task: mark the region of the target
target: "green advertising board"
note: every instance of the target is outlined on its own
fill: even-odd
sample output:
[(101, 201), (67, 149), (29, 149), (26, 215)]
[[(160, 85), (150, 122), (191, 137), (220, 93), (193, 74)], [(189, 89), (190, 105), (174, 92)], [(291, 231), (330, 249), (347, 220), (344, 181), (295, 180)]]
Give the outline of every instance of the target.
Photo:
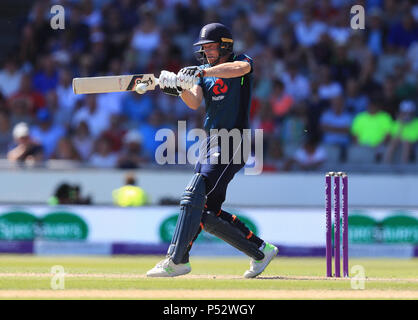
[(357, 244), (373, 244), (377, 243), (392, 244), (418, 244), (418, 219), (404, 211), (397, 211), (393, 212), (388, 216), (380, 220), (373, 218), (364, 211), (355, 211), (350, 212), (348, 220), (349, 230), (348, 234), (350, 243)]
[(87, 224), (82, 218), (75, 214), (70, 212), (54, 212), (41, 217), (37, 217), (31, 213), (19, 210), (15, 210), (4, 213), (0, 216), (0, 240), (32, 240), (36, 239), (53, 240), (82, 240), (87, 239), (89, 230)]
[(31, 240), (35, 238), (38, 231), (39, 221), (35, 216), (29, 213), (22, 211), (11, 211), (0, 216), (0, 239), (7, 240)]

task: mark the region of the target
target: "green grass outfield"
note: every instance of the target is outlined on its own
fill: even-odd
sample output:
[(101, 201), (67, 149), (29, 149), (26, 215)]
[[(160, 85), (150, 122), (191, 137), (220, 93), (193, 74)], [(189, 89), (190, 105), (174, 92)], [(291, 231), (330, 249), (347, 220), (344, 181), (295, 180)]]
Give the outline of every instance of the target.
[[(255, 279), (243, 279), (242, 275), (249, 265), (249, 260), (244, 258), (211, 258), (191, 257), (192, 272), (188, 275), (175, 278), (145, 278), (145, 272), (156, 264), (162, 257), (149, 256), (109, 257), (51, 257), (0, 255), (0, 299), (394, 299), (418, 299), (418, 259), (350, 259), (350, 269), (357, 264), (365, 270), (364, 289), (361, 289), (361, 280), (353, 277), (347, 279), (325, 278), (325, 258), (275, 258), (261, 276)], [(63, 280), (56, 279), (51, 271), (52, 266), (63, 266), (65, 274)], [(51, 285), (64, 284), (64, 290), (52, 290)], [(361, 277), (360, 273), (350, 275)]]

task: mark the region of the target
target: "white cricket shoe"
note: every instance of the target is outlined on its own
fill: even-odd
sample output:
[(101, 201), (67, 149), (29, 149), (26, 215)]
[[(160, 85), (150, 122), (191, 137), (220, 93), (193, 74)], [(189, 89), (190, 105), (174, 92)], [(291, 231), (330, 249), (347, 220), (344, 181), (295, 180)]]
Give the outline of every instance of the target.
[(253, 278), (257, 276), (263, 272), (267, 266), (271, 261), (277, 254), (279, 249), (275, 246), (266, 242), (264, 247), (262, 250), (264, 254), (264, 258), (261, 260), (257, 260), (251, 259), (250, 264), (250, 270), (248, 270), (244, 273), (244, 277), (247, 278)]
[(170, 258), (166, 258), (158, 263), (155, 267), (147, 272), (147, 277), (174, 277), (184, 275), (190, 272), (191, 268), (190, 263), (182, 264), (175, 264)]

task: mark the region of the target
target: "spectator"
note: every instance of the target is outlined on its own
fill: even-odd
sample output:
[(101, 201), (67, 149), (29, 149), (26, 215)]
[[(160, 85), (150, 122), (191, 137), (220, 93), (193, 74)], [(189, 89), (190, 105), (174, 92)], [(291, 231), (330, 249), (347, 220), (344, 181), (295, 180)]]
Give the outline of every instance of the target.
[[(177, 31), (177, 23), (175, 11), (170, 8), (169, 7), (165, 0), (155, 0), (149, 4), (146, 10), (150, 10), (150, 11), (158, 13), (157, 15), (156, 13), (156, 24), (162, 28), (166, 29), (170, 29), (173, 28)], [(189, 2), (189, 6), (191, 5)]]
[(320, 70), (320, 80), (318, 90), (319, 98), (325, 100), (329, 100), (334, 98), (343, 94), (343, 92), (341, 84), (334, 80), (331, 74), (331, 71), (329, 67), (325, 66), (323, 66)]
[(397, 97), (396, 90), (396, 82), (394, 78), (390, 77), (389, 77), (387, 78), (386, 78), (383, 84), (382, 98), (381, 105), (381, 109), (391, 115), (392, 119), (395, 119), (397, 114), (398, 114), (398, 109), (400, 101), (401, 100)]
[(128, 28), (137, 24), (139, 20), (137, 3), (135, 0), (125, 0), (121, 1), (114, 1), (114, 4), (120, 12), (121, 16), (121, 19), (124, 25)]
[(272, 86), (272, 81), (275, 77), (274, 74), (282, 74), (281, 70), (276, 73), (276, 71), (272, 72), (273, 69), (281, 69), (280, 63), (276, 63), (273, 50), (271, 48), (267, 48), (256, 58), (260, 61), (258, 64), (256, 69), (254, 69), (254, 76), (257, 80), (253, 87), (253, 96), (258, 98), (263, 99), (271, 94)]
[(101, 136), (95, 143), (95, 151), (90, 158), (89, 163), (92, 166), (98, 168), (115, 168), (117, 164), (118, 157), (117, 153), (112, 152), (110, 142)]
[(29, 109), (30, 109), (30, 101), (26, 99), (22, 98), (17, 98), (9, 101), (9, 103), (10, 117), (11, 125), (13, 126), (17, 124), (17, 123), (24, 122), (30, 125), (33, 121), (33, 118), (31, 113)]
[[(219, 6), (218, 8), (220, 17), (220, 22), (230, 28), (232, 27), (232, 22), (237, 18), (238, 12), (238, 11), (234, 2), (234, 0), (223, 0)], [(196, 1), (192, 1), (192, 3), (199, 3), (199, 0), (194, 0)], [(198, 20), (197, 26), (201, 25), (200, 24), (200, 20)]]
[(246, 34), (241, 31), (246, 29), (250, 23), (249, 20), (248, 14), (245, 10), (241, 9), (237, 11), (237, 16), (236, 18), (232, 23), (231, 31), (235, 38), (234, 39), (234, 51), (237, 53), (241, 53), (247, 47), (244, 47), (244, 39), (245, 35)]
[(121, 58), (125, 49), (127, 48), (129, 41), (130, 29), (129, 31), (128, 26), (123, 23), (120, 11), (114, 8), (110, 7), (106, 13), (106, 17), (104, 21), (104, 26), (103, 30), (107, 36), (108, 49), (110, 58)]
[(131, 43), (132, 48), (137, 51), (137, 58), (138, 56), (137, 67), (140, 69), (144, 69), (150, 61), (152, 53), (160, 44), (160, 31), (155, 23), (154, 16), (152, 12), (148, 12), (142, 15), (141, 23), (135, 28)]
[(138, 130), (132, 129), (124, 136), (123, 143), (123, 147), (120, 156), (118, 160), (118, 168), (125, 169), (135, 169), (140, 167), (147, 162), (147, 159), (143, 157), (142, 152), (142, 138)]
[(348, 44), (348, 41), (351, 34), (352, 29), (349, 27), (350, 23), (349, 18), (350, 16), (346, 10), (340, 10), (334, 17), (330, 19), (331, 25), (328, 32), (333, 41), (337, 45), (344, 45)]
[(372, 56), (366, 56), (366, 58), (363, 62), (361, 71), (359, 75), (358, 81), (360, 86), (360, 91), (367, 94), (374, 94), (382, 90), (381, 86), (376, 80), (376, 58)]
[(312, 85), (312, 91), (308, 99), (302, 104), (306, 110), (307, 115), (307, 119), (306, 128), (310, 135), (320, 137), (321, 135), (320, 123), (320, 119), (324, 111), (329, 108), (329, 100), (324, 100), (319, 97), (318, 88), (318, 83), (314, 82)]
[(8, 101), (9, 105), (14, 105), (15, 100), (19, 99), (20, 100), (24, 100), (29, 112), (34, 116), (37, 112), (37, 111), (45, 106), (45, 99), (43, 95), (38, 91), (33, 89), (32, 84), (32, 79), (30, 74), (24, 74), (21, 79), (19, 90), (15, 94), (10, 97)]
[(279, 46), (275, 49), (277, 58), (284, 60), (282, 61), (277, 61), (281, 64), (286, 60), (293, 59), (297, 61), (301, 59), (304, 52), (304, 49), (297, 44), (294, 33), (293, 28), (289, 27), (283, 35)]
[(244, 48), (248, 48), (246, 51), (249, 57), (255, 57), (259, 55), (263, 52), (263, 46), (258, 42), (258, 38), (257, 33), (251, 28), (244, 31), (244, 42), (243, 46)]
[(368, 103), (368, 97), (364, 94), (360, 93), (359, 89), (359, 85), (355, 78), (349, 78), (346, 83), (345, 92), (346, 93), (345, 100), (345, 104), (348, 112), (355, 115), (366, 110)]
[[(58, 126), (67, 132), (82, 160), (88, 162), (91, 155), (93, 142), (104, 133), (116, 150), (121, 147), (124, 130), (139, 129), (143, 138), (143, 152), (151, 159), (159, 143), (154, 140), (157, 129), (175, 126), (179, 119), (187, 120), (188, 127), (201, 127), (204, 121), (204, 108), (199, 108), (197, 112), (185, 107), (181, 99), (165, 95), (158, 90), (142, 95), (127, 93), (112, 93), (96, 95), (75, 95), (72, 90), (71, 81), (73, 77), (144, 73), (158, 74), (161, 69), (176, 72), (182, 67), (196, 63), (190, 50), (203, 21), (220, 21), (231, 27), (234, 38), (234, 53), (239, 54), (244, 49), (257, 62), (253, 71), (253, 98), (250, 116), (250, 127), (263, 126), (275, 142), (279, 136), (285, 143), (283, 150), (287, 153), (307, 137), (321, 137), (320, 119), (333, 112), (330, 103), (337, 97), (343, 96), (345, 100), (345, 111), (354, 117), (367, 111), (369, 100), (377, 94), (381, 99), (379, 107), (394, 118), (399, 116), (399, 102), (405, 100), (417, 101), (417, 7), (413, 1), (375, 0), (364, 3), (367, 15), (366, 30), (349, 30), (349, 10), (352, 1), (325, 0), (313, 1), (283, 0), (281, 4), (271, 0), (254, 1), (220, 0), (167, 0), (145, 1), (140, 5), (134, 0), (66, 1), (66, 28), (62, 30), (51, 30), (48, 1), (35, 1), (28, 15), (22, 22), (18, 46), (12, 49), (16, 56), (7, 57), (0, 73), (0, 108), (8, 112), (9, 130), (21, 121), (31, 127), (37, 121), (37, 111), (47, 108), (51, 115), (51, 126)], [(122, 115), (123, 124), (114, 125), (112, 115)], [(266, 147), (265, 161), (274, 156)], [(278, 89), (278, 80), (284, 84), (284, 89)], [(14, 142), (10, 137), (9, 146)]]
[(368, 35), (367, 40), (367, 44), (369, 49), (371, 53), (377, 56), (383, 54), (383, 48), (385, 39), (384, 28), (383, 30), (382, 12), (380, 8), (373, 8), (370, 13), (369, 23), (370, 27), (367, 30)]
[(78, 72), (80, 77), (89, 77), (96, 73), (95, 72), (93, 69), (93, 57), (91, 54), (85, 53), (86, 54), (82, 54), (79, 58), (78, 69), (79, 67), (79, 72)]
[(312, 8), (306, 8), (303, 13), (303, 20), (297, 23), (295, 27), (295, 32), (298, 43), (303, 47), (310, 47), (318, 42), (322, 33), (326, 32), (326, 25), (323, 23), (314, 19)]
[(387, 25), (392, 26), (399, 22), (399, 21), (402, 17), (401, 11), (399, 7), (399, 2), (395, 0), (385, 0), (383, 4), (383, 12), (384, 12), (383, 16), (385, 21), (386, 21)]
[(5, 61), (3, 69), (0, 70), (0, 94), (7, 98), (15, 94), (19, 89), (23, 73), (19, 69), (16, 59), (14, 57), (10, 57)]
[(134, 207), (143, 206), (149, 203), (148, 195), (146, 194), (145, 190), (137, 186), (136, 187), (137, 182), (133, 174), (127, 174), (125, 177), (125, 183), (122, 187), (117, 189), (112, 192), (113, 199), (115, 204), (122, 207), (126, 207), (130, 206)]
[(393, 126), (391, 133), (391, 138), (386, 151), (385, 156), (385, 163), (391, 163), (393, 159), (394, 154), (399, 146), (401, 147), (401, 162), (406, 163), (410, 162), (414, 145), (418, 142), (418, 118), (416, 115), (416, 107), (413, 101), (402, 101), (399, 108), (400, 110), (399, 114)]
[(65, 109), (60, 107), (57, 92), (58, 91), (52, 90), (46, 94), (46, 108), (51, 114), (52, 119), (51, 121), (56, 125), (62, 128), (66, 131), (70, 128), (71, 124), (71, 121), (72, 113)]
[(36, 1), (31, 11), (28, 16), (28, 19), (32, 29), (34, 30), (32, 35), (35, 43), (37, 47), (35, 52), (39, 54), (47, 50), (47, 45), (54, 31), (51, 27), (49, 19), (46, 18), (48, 17), (47, 13), (50, 8), (48, 2), (42, 1)]
[(251, 11), (249, 15), (249, 20), (251, 28), (257, 32), (258, 36), (262, 38), (266, 38), (267, 33), (270, 27), (272, 20), (272, 16), (267, 5), (265, 0), (258, 0), (255, 5), (255, 10)]
[(129, 127), (133, 127), (146, 122), (152, 112), (154, 108), (154, 104), (153, 97), (151, 93), (140, 95), (133, 93), (125, 96), (122, 102), (122, 109), (121, 114), (126, 120)]
[(263, 129), (263, 149), (265, 153), (268, 149), (270, 141), (275, 133), (275, 127), (274, 116), (273, 112), (272, 107), (268, 101), (262, 101), (259, 113), (253, 121), (254, 127), (256, 129)]
[(418, 74), (418, 41), (416, 42), (414, 42), (410, 47), (407, 53), (407, 56), (408, 64), (412, 73), (413, 71), (415, 75)]
[(290, 111), (293, 104), (293, 98), (288, 94), (285, 91), (284, 83), (278, 79), (273, 82), (273, 89), (270, 100), (274, 115), (277, 119), (282, 120)]
[(271, 47), (275, 48), (279, 47), (282, 42), (283, 37), (286, 33), (290, 31), (289, 28), (290, 28), (289, 23), (287, 19), (287, 11), (285, 6), (281, 3), (277, 3), (274, 8), (274, 11), (270, 29), (269, 27), (268, 38), (267, 36), (268, 43)]
[(106, 44), (106, 36), (103, 31), (100, 27), (96, 27), (91, 30), (90, 34), (90, 38), (89, 40), (91, 44), (90, 49), (88, 54), (91, 58), (90, 65), (91, 70), (93, 74), (106, 74), (107, 72), (108, 61), (109, 57)]
[(350, 142), (350, 131), (352, 120), (351, 116), (344, 108), (344, 100), (342, 96), (339, 96), (332, 99), (331, 104), (331, 108), (324, 113), (321, 118), (321, 127), (323, 135), (323, 139), (322, 141), (324, 144), (335, 145), (339, 146), (341, 151), (340, 154), (340, 160), (345, 162), (346, 158), (346, 150)]
[(281, 141), (278, 139), (273, 139), (272, 141), (271, 139), (267, 152), (267, 156), (263, 164), (263, 172), (273, 172), (280, 171), (284, 168), (285, 160), (283, 148)]
[(49, 110), (45, 108), (38, 111), (37, 116), (37, 120), (38, 124), (33, 126), (31, 129), (31, 135), (33, 139), (41, 144), (43, 148), (45, 157), (48, 159), (52, 154), (56, 148), (59, 139), (65, 135), (65, 131), (63, 127), (53, 124), (52, 120), (52, 115)]
[(59, 73), (59, 82), (56, 90), (57, 104), (60, 111), (61, 112), (66, 115), (67, 118), (70, 119), (75, 109), (77, 102), (81, 100), (81, 96), (74, 93), (72, 86), (72, 80), (73, 76), (72, 72), (68, 69), (61, 69)]
[[(214, 21), (219, 21), (220, 19), (216, 4), (215, 6), (208, 7), (204, 5), (202, 6), (204, 6), (206, 10), (205, 11), (204, 18), (202, 22), (202, 25), (205, 25)], [(202, 2), (206, 0), (200, 0)], [(219, 0), (214, 0), (217, 1)]]
[(250, 115), (249, 113), (250, 121), (251, 126), (253, 122), (256, 119), (261, 107), (261, 102), (262, 100), (256, 96), (254, 98), (253, 96), (251, 100), (250, 111)]
[(359, 73), (359, 66), (357, 62), (353, 59), (349, 59), (347, 52), (347, 46), (342, 44), (337, 44), (334, 50), (334, 54), (331, 60), (331, 64), (330, 66), (332, 75), (335, 80), (344, 87), (345, 83), (348, 78), (357, 78)]
[(29, 23), (24, 26), (22, 30), (22, 34), (19, 46), (19, 56), (20, 60), (25, 62), (30, 65), (34, 64), (37, 57), (37, 54), (39, 50), (40, 43), (36, 42), (34, 26)]
[(405, 63), (404, 57), (400, 54), (393, 50), (388, 50), (377, 58), (377, 68), (375, 72), (374, 76), (377, 81), (381, 83), (388, 77), (393, 77), (395, 74), (397, 68)]
[(314, 10), (314, 14), (315, 18), (321, 21), (326, 22), (333, 19), (337, 16), (338, 12), (333, 6), (333, 5), (330, 0), (319, 0), (317, 6)]
[(367, 42), (366, 35), (362, 32), (353, 32), (349, 40), (349, 44), (347, 48), (347, 55), (350, 60), (356, 61), (359, 65), (363, 67), (365, 63), (369, 61), (372, 57), (376, 58), (371, 52), (367, 46)]
[[(193, 33), (196, 34), (198, 33), (205, 12), (201, 6), (200, 1), (196, 0), (192, 0), (189, 5), (178, 3), (176, 6), (176, 21), (180, 24), (181, 28), (181, 32), (185, 32), (185, 33), (189, 32), (193, 30)], [(221, 16), (226, 11), (221, 11)]]
[(182, 61), (191, 58), (184, 52), (185, 43), (189, 41), (187, 37), (179, 36), (175, 38), (171, 38), (168, 33), (162, 33), (161, 44), (155, 51), (153, 56), (158, 56), (160, 59), (152, 59), (149, 64), (148, 67), (149, 70), (165, 70), (177, 73), (183, 66)]
[(74, 4), (71, 8), (70, 14), (69, 25), (65, 30), (66, 38), (70, 44), (71, 51), (74, 56), (78, 56), (88, 48), (89, 42), (89, 37), (90, 31), (89, 27), (83, 20), (84, 16), (82, 7), (78, 4)]
[(52, 55), (45, 55), (40, 60), (40, 70), (34, 74), (33, 79), (33, 87), (38, 91), (43, 94), (51, 90), (55, 90), (58, 84), (58, 73), (56, 67), (56, 63)]
[(155, 159), (155, 152), (158, 147), (161, 143), (161, 141), (156, 141), (155, 137), (158, 130), (163, 129), (172, 128), (166, 121), (164, 114), (160, 111), (156, 109), (151, 114), (149, 118), (147, 123), (141, 124), (139, 127), (139, 131), (143, 139), (144, 156), (150, 159)]
[(284, 120), (280, 129), (280, 136), (282, 141), (286, 141), (286, 144), (291, 145), (300, 145), (304, 138), (304, 134), (306, 131), (308, 118), (307, 120), (307, 112), (305, 104), (299, 104), (294, 106), (289, 115)]
[(303, 18), (304, 17), (302, 8), (301, 7), (296, 1), (292, 0), (284, 0), (283, 2), (289, 13), (289, 21), (293, 24), (300, 22)]
[(69, 160), (77, 162), (81, 161), (81, 158), (72, 142), (70, 138), (66, 137), (62, 137), (58, 142), (57, 146), (50, 158), (50, 159), (57, 160)]
[(395, 94), (399, 102), (403, 100), (413, 99), (418, 96), (418, 73), (414, 72), (407, 63), (403, 62), (395, 68), (394, 74), (393, 76), (396, 80), (396, 90)]
[(315, 138), (309, 138), (304, 144), (303, 146), (297, 149), (293, 157), (287, 161), (284, 167), (286, 171), (290, 170), (295, 167), (300, 170), (307, 171), (316, 170), (326, 161), (327, 157), (326, 152), (324, 148), (320, 146), (318, 140)]
[(310, 92), (310, 85), (308, 79), (299, 72), (296, 62), (289, 62), (287, 65), (286, 72), (283, 74), (281, 79), (285, 85), (285, 91), (296, 101), (300, 101), (307, 98)]
[(16, 146), (8, 152), (7, 157), (8, 161), (14, 162), (25, 163), (31, 165), (38, 164), (42, 162), (44, 158), (43, 149), (41, 145), (37, 143), (31, 138), (29, 128), (27, 124), (22, 122), (15, 125), (13, 129), (13, 137), (16, 143)]
[(98, 26), (100, 26), (102, 22), (102, 17), (101, 13), (99, 9), (95, 8), (94, 4), (92, 0), (86, 0), (82, 2), (82, 7), (84, 19), (84, 23), (90, 27), (90, 28)]
[(403, 17), (401, 21), (395, 24), (390, 28), (388, 38), (387, 40), (389, 45), (399, 49), (407, 49), (414, 41), (418, 41), (418, 26), (417, 22), (415, 22), (411, 12), (406, 12)]
[(126, 133), (126, 128), (125, 130), (122, 126), (122, 120), (121, 116), (115, 114), (111, 116), (110, 121), (110, 127), (102, 133), (102, 136), (111, 143), (111, 148), (113, 152), (118, 152), (121, 150), (124, 137)]
[(393, 120), (389, 114), (381, 110), (381, 103), (379, 99), (374, 97), (374, 98), (370, 100), (367, 111), (357, 114), (353, 120), (351, 128), (351, 132), (356, 143), (360, 145), (375, 147), (381, 146), (387, 142), (393, 126)]
[(323, 33), (320, 37), (319, 42), (312, 46), (312, 48), (306, 52), (310, 69), (310, 71), (314, 74), (317, 69), (318, 69), (318, 65), (325, 65), (329, 64), (333, 56), (333, 45), (332, 41), (330, 37), (327, 33)]
[(13, 139), (10, 121), (8, 112), (0, 109), (0, 158), (4, 158), (9, 150), (11, 143)]
[(106, 110), (98, 108), (97, 101), (97, 96), (94, 94), (90, 94), (85, 97), (85, 102), (84, 106), (79, 109), (74, 115), (72, 122), (72, 127), (77, 127), (82, 120), (86, 122), (93, 137), (98, 137), (102, 132), (108, 128), (110, 121), (110, 113)]
[(181, 99), (177, 99), (175, 96), (165, 95), (151, 95), (151, 100), (152, 98), (151, 107), (146, 116), (148, 118), (150, 113), (151, 113), (153, 108), (157, 108), (165, 114), (168, 121), (173, 124), (177, 125), (177, 122), (179, 119), (184, 120), (188, 120), (196, 115), (196, 111), (186, 107)]
[(418, 21), (418, 4), (415, 4), (412, 8), (412, 13), (415, 20), (416, 21)]
[(90, 157), (93, 151), (94, 143), (94, 138), (91, 136), (88, 125), (85, 121), (81, 121), (77, 126), (71, 140), (77, 152), (80, 156), (83, 161), (87, 161)]

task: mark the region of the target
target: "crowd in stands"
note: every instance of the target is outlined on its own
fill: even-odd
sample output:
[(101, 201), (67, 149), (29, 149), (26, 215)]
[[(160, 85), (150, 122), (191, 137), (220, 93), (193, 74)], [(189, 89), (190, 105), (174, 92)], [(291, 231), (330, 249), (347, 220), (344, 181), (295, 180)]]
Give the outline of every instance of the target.
[[(160, 142), (155, 141), (155, 133), (162, 128), (176, 129), (178, 120), (186, 120), (188, 129), (203, 126), (204, 107), (192, 111), (178, 98), (166, 95), (157, 90), (141, 95), (131, 92), (88, 95), (74, 95), (72, 88), (72, 78), (94, 76), (145, 73), (159, 74), (162, 69), (177, 72), (181, 67), (198, 64), (194, 56), (194, 43), (202, 26), (212, 22), (220, 22), (230, 27), (234, 38), (234, 53), (245, 53), (254, 59), (254, 84), (250, 117), (252, 129), (264, 129), (264, 161), (266, 170), (316, 169), (329, 158), (329, 146), (338, 148), (337, 162), (348, 162), (352, 146), (361, 146), (373, 151), (375, 161), (385, 163), (418, 163), (418, 6), (415, 1), (401, 0), (286, 0), (280, 1), (266, 0), (250, 1), (228, 0), (164, 0), (146, 1), (124, 0), (75, 0), (59, 1), (65, 9), (65, 29), (56, 31), (50, 27), (51, 7), (57, 1), (37, 0), (22, 23), (19, 44), (0, 66), (0, 157), (14, 161), (40, 163), (50, 160), (64, 160), (99, 168), (139, 168), (155, 162), (154, 153)], [(352, 29), (350, 9), (354, 4), (363, 5), (366, 14), (365, 29)]]

